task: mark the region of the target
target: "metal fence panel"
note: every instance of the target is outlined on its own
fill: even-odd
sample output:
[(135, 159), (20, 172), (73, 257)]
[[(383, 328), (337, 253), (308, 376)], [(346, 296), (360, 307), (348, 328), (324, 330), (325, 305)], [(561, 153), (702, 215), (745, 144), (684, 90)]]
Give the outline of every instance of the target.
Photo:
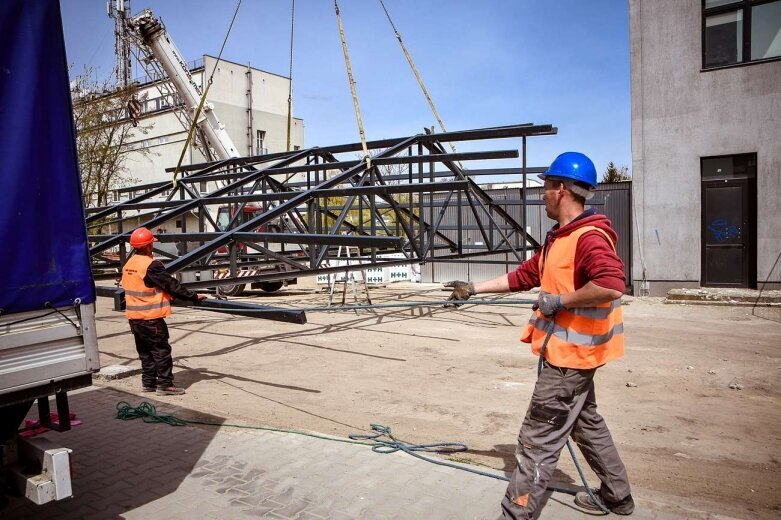
[[(617, 249), (618, 254), (624, 263), (626, 280), (631, 280), (632, 225), (631, 202), (631, 181), (599, 184), (595, 196), (585, 208), (594, 208), (609, 218), (619, 238)], [(472, 263), (467, 261), (425, 263), (421, 270), (423, 282), (445, 282), (451, 280), (484, 280), (496, 277), (515, 269), (518, 263), (513, 254), (493, 255), (472, 259)], [(556, 222), (548, 218), (543, 205), (528, 205), (526, 209), (526, 232), (541, 244), (544, 240), (546, 233)], [(486, 191), (500, 205), (502, 200), (516, 200), (522, 198), (520, 188), (506, 188)], [(457, 211), (454, 206), (446, 210), (441, 226), (454, 226), (457, 222)], [(477, 226), (471, 209), (467, 206), (461, 208), (461, 218), (464, 226)], [(504, 205), (502, 206), (516, 221), (521, 222), (521, 205)], [(527, 188), (527, 201), (541, 200), (543, 192), (542, 187)], [(480, 230), (475, 229), (466, 235), (470, 246), (482, 241)], [(492, 235), (494, 240), (500, 239), (499, 233), (495, 231)], [(527, 251), (527, 258), (532, 256), (533, 251)], [(513, 245), (520, 248), (519, 239)], [(481, 219), (486, 227), (488, 219)], [(496, 261), (506, 262), (506, 264), (492, 263)]]

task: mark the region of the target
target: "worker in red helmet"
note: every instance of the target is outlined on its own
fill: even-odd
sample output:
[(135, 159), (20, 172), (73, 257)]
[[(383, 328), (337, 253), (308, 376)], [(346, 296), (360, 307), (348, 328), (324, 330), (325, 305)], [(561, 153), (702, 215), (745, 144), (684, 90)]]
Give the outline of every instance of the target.
[(159, 395), (177, 395), (184, 394), (185, 390), (174, 385), (172, 360), (168, 329), (164, 318), (171, 314), (171, 301), (174, 297), (197, 304), (208, 295), (200, 293), (193, 293), (179, 283), (176, 279), (167, 273), (161, 261), (153, 259), (153, 243), (158, 241), (146, 227), (140, 227), (131, 233), (130, 244), (134, 249), (134, 253), (123, 266), (121, 285), (125, 292), (126, 313), (142, 365), (142, 389), (146, 392), (155, 392)]
[(516, 452), (517, 462), (501, 505), (504, 518), (518, 520), (538, 517), (543, 503), (547, 484), (554, 471), (561, 451), (571, 435), (602, 484), (594, 493), (578, 492), (575, 498), (576, 505), (597, 513), (603, 505), (614, 514), (629, 515), (635, 510), (627, 473), (604, 420), (597, 410), (594, 381), (596, 370), (607, 362), (623, 357), (624, 345), (621, 298), (625, 285), (624, 266), (616, 251), (617, 235), (606, 217), (584, 207), (597, 185), (595, 166), (588, 157), (578, 152), (567, 152), (558, 156), (545, 173), (540, 175), (544, 182), (544, 202), (547, 216), (558, 222), (547, 234), (542, 249), (512, 272), (484, 282), (450, 282), (452, 307), (478, 293), (524, 291), (540, 286), (536, 310), (522, 332), (521, 341), (531, 344), (532, 353), (541, 356), (540, 371), (520, 432)]

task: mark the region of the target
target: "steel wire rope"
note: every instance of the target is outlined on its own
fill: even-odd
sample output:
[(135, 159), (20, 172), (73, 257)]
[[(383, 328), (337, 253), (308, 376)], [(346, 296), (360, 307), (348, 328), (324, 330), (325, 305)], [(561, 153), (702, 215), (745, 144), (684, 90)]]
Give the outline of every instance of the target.
[[(375, 433), (361, 434), (350, 434), (347, 439), (332, 437), (290, 429), (183, 419), (173, 414), (158, 414), (154, 405), (145, 400), (135, 408), (125, 401), (121, 401), (116, 404), (117, 414), (115, 418), (126, 421), (140, 418), (144, 423), (160, 423), (176, 426), (198, 425), (270, 431), (293, 434), (337, 442), (371, 446), (374, 452), (380, 454), (388, 454), (400, 451), (427, 462), (503, 481), (509, 482), (509, 477), (453, 463), (424, 456), (417, 452), (449, 454), (468, 451), (468, 447), (465, 443), (453, 442), (443, 442), (419, 444), (409, 443), (395, 437), (390, 427), (372, 423), (369, 428)], [(589, 486), (582, 468), (575, 455), (570, 439), (568, 437), (567, 446), (582, 482), (590, 498), (606, 514), (611, 513), (595, 495)], [(555, 322), (553, 317), (546, 329), (546, 337), (542, 346), (538, 363), (538, 377), (541, 371), (547, 344), (554, 330)], [(574, 490), (548, 485), (547, 490), (571, 495), (575, 494)]]
[[(233, 15), (216, 60), (208, 79), (207, 84), (198, 106), (194, 114), (190, 128), (174, 172), (172, 183), (172, 188), (174, 191), (177, 187), (177, 178), (179, 174), (181, 165), (190, 142), (194, 134), (198, 119), (205, 103), (207, 94), (213, 82), (213, 77), (220, 62), (222, 54), (237, 16), (242, 0), (238, 0)], [(208, 146), (208, 143), (204, 143), (204, 146)]]
[[(289, 86), (287, 124), (287, 136), (286, 151), (291, 152), (292, 126), (292, 102), (293, 80), (294, 45), (295, 2), (295, 0), (291, 0), (291, 18), (290, 39), (289, 62)], [(284, 184), (297, 174), (295, 173), (289, 173), (281, 183)]]
[[(246, 425), (220, 422), (183, 419), (173, 414), (159, 414), (155, 406), (144, 400), (136, 408), (125, 401), (119, 401), (116, 406), (117, 412), (115, 419), (127, 421), (139, 419), (146, 423), (161, 423), (176, 427), (195, 425), (236, 428), (293, 434), (330, 441), (371, 447), (372, 451), (379, 454), (388, 454), (400, 451), (419, 459), (436, 465), (443, 466), (503, 481), (510, 481), (507, 476), (477, 469), (463, 465), (436, 459), (422, 455), (417, 452), (450, 454), (469, 451), (466, 443), (454, 442), (443, 442), (416, 444), (403, 441), (394, 436), (390, 427), (378, 424), (371, 424), (370, 428), (373, 433), (363, 434), (351, 434), (346, 438), (333, 437), (315, 433), (291, 429), (252, 425)], [(573, 491), (568, 489), (548, 486), (549, 490), (572, 495)]]
[(291, 0), (291, 19), (290, 40), (289, 63), (289, 86), (287, 124), (287, 138), (286, 151), (291, 151), (291, 138), (292, 116), (292, 98), (293, 82), (294, 34), (295, 10), (295, 0)]
[(271, 312), (278, 312), (279, 310), (313, 312), (349, 311), (356, 310), (369, 310), (387, 308), (422, 307), (441, 307), (445, 305), (451, 305), (457, 307), (464, 305), (533, 305), (537, 300), (493, 300), (471, 299), (467, 301), (442, 300), (424, 301), (418, 301), (399, 303), (377, 304), (369, 304), (326, 306), (300, 307), (279, 307), (271, 309), (222, 309), (209, 307), (205, 308), (201, 306), (187, 306), (187, 308), (200, 310), (204, 310), (227, 313), (230, 314), (232, 310), (239, 310), (243, 313), (260, 314)]

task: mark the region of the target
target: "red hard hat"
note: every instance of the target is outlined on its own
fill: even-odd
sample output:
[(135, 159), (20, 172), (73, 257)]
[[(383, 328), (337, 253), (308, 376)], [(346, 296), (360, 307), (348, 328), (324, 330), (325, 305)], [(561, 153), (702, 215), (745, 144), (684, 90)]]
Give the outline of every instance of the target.
[(152, 232), (145, 227), (140, 227), (132, 232), (130, 239), (130, 243), (132, 247), (136, 248), (140, 248), (157, 241)]

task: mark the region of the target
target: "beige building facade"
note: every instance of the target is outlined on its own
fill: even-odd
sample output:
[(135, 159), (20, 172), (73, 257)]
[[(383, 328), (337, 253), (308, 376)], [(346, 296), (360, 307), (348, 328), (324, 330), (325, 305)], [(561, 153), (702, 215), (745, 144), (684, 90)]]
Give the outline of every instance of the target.
[[(207, 98), (241, 156), (247, 156), (286, 151), (287, 143), (289, 78), (221, 59), (217, 66)], [(172, 175), (164, 170), (176, 166), (188, 135), (186, 120), (175, 106), (176, 97), (168, 81), (146, 77), (141, 82), (138, 94), (142, 107), (139, 126), (148, 128), (147, 133), (136, 132), (127, 144), (126, 176), (138, 184), (170, 180)], [(217, 58), (206, 55), (201, 59), (188, 64), (195, 82), (203, 91), (205, 80), (214, 68)], [(291, 151), (304, 146), (304, 121), (293, 117), (291, 128)], [(201, 163), (208, 160), (200, 150), (191, 143), (184, 154), (182, 165)]]

